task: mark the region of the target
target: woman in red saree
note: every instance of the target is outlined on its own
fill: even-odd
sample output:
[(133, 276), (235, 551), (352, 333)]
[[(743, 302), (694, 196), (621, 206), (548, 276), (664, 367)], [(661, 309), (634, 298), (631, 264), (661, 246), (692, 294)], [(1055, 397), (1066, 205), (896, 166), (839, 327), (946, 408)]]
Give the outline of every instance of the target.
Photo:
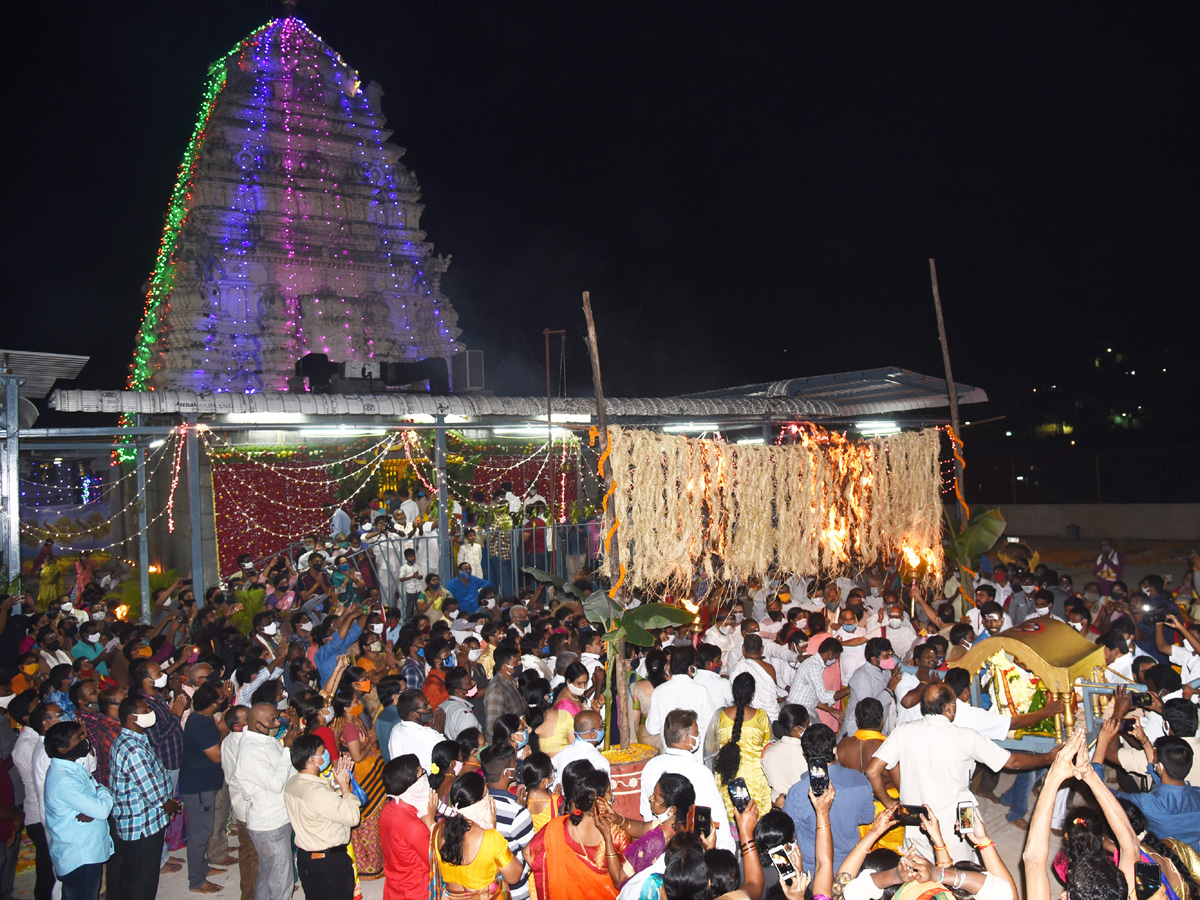
[[(623, 851), (629, 843), (629, 836), (614, 823), (618, 817), (612, 812), (610, 783), (607, 775), (582, 761), (568, 765), (563, 780), (568, 814), (553, 818), (530, 842), (524, 853), (532, 871), (531, 894), (538, 900), (615, 900), (620, 886), (626, 878)], [(576, 766), (587, 769), (581, 776), (570, 778)]]

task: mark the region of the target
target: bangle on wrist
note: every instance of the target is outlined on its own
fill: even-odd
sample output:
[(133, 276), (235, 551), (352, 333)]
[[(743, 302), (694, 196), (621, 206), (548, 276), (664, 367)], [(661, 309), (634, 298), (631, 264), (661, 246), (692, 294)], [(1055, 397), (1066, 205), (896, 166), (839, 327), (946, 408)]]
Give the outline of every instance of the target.
[(953, 889), (958, 889), (961, 885), (965, 878), (965, 872), (957, 869), (955, 880), (952, 886)]
[(939, 845), (934, 845), (933, 848), (936, 853), (941, 852), (945, 852), (947, 849), (946, 845), (937, 846)]
[(976, 845), (976, 850), (981, 850), (989, 848), (995, 846), (995, 840), (989, 840), (987, 841)]
[(940, 871), (938, 881), (943, 883), (945, 879), (945, 867), (939, 867)]

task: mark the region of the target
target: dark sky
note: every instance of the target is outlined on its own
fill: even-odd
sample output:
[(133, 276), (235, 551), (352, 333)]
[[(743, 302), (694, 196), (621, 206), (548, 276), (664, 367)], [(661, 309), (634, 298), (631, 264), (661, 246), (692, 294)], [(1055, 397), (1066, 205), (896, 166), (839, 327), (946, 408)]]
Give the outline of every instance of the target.
[[(1198, 4), (747, 4), (686, 2), (584, 4), (302, 0), (298, 14), (368, 79), (383, 84), (385, 113), (424, 189), (424, 225), (439, 252), (455, 257), (444, 285), (470, 346), (486, 349), (490, 386), (501, 392), (541, 392), (542, 328), (569, 328), (568, 371), (573, 393), (589, 390), (580, 291), (593, 292), (607, 390), (612, 395), (643, 396), (888, 365), (942, 373), (926, 260), (937, 257), (956, 375), (1010, 406), (1031, 387), (1079, 375), (1106, 344), (1146, 357), (1195, 355), (1196, 158)], [(122, 387), (169, 191), (198, 107), (206, 66), (280, 9), (263, 2), (132, 3), (45, 5), (13, 50), (7, 145), (9, 316), (3, 346), (92, 354), (81, 386)], [(1146, 386), (1147, 393), (1183, 397), (1184, 386), (1165, 378)]]

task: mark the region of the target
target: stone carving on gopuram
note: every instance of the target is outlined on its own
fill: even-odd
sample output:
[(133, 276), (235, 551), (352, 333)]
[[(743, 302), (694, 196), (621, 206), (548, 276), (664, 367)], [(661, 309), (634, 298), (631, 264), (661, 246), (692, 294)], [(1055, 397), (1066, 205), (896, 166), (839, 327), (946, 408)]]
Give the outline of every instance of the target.
[(249, 36), (210, 68), (201, 109), (170, 200), (162, 243), (150, 278), (129, 381), (131, 390), (285, 391), (296, 360), (308, 353), (325, 353), (332, 361), (410, 361), (459, 353), (457, 315), (439, 287), (450, 260), (436, 255), (420, 226), (422, 207), (417, 180), (400, 162), (405, 150), (389, 142), (377, 84), (360, 85), (358, 73), (300, 20), (291, 16), (273, 20)]

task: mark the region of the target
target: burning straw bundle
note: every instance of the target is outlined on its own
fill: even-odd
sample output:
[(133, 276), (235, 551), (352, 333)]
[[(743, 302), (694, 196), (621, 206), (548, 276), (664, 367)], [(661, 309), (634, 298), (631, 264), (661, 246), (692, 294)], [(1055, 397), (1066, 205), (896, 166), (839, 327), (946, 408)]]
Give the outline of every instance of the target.
[(812, 426), (802, 433), (799, 443), (778, 446), (738, 445), (614, 427), (609, 431), (614, 488), (611, 499), (619, 524), (613, 539), (619, 546), (628, 586), (686, 586), (695, 574), (742, 579), (763, 575), (774, 561), (783, 571), (804, 574), (844, 572), (854, 561), (871, 562), (901, 547), (919, 553), (934, 572), (941, 569), (941, 511), (938, 431), (934, 429), (857, 441)]

